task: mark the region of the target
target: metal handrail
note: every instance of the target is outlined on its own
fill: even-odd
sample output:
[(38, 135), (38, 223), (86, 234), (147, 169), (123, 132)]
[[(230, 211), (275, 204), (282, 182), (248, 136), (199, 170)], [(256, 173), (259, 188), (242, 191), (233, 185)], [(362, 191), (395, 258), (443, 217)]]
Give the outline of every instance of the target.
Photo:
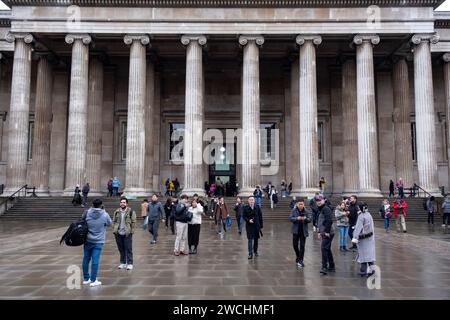
[(24, 197), (26, 197), (29, 192), (28, 191), (28, 190), (32, 190), (34, 191), (30, 192), (32, 197), (37, 197), (36, 193), (35, 192), (36, 187), (28, 188), (28, 185), (24, 185), (16, 191), (1, 202), (0, 205), (1, 206), (7, 202), (8, 201), (13, 200), (16, 195), (18, 195), (19, 198), (20, 196), (20, 192), (23, 191), (24, 191)]
[[(414, 183), (414, 186), (413, 187), (418, 190), (422, 190), (423, 192), (429, 196), (432, 196), (431, 193), (430, 193), (418, 185)], [(418, 192), (418, 196), (420, 196), (419, 194)]]

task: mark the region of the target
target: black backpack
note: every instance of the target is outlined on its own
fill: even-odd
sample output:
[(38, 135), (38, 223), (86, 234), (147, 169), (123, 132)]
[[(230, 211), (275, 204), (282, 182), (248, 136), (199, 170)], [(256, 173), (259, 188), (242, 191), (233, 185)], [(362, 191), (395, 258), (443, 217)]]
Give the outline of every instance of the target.
[(84, 244), (87, 238), (88, 232), (88, 227), (85, 218), (83, 218), (70, 224), (69, 228), (67, 230), (62, 237), (60, 241), (60, 245), (61, 245), (63, 241), (64, 241), (67, 246), (79, 246)]

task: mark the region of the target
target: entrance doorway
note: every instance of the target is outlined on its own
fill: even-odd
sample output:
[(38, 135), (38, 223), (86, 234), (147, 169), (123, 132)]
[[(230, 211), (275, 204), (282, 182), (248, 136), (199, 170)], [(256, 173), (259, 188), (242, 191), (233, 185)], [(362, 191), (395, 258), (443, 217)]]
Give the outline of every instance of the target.
[(216, 184), (216, 195), (229, 196), (229, 197), (237, 195), (236, 180), (237, 145), (236, 140), (232, 141), (226, 141), (225, 137), (226, 129), (220, 129), (224, 138), (222, 142), (211, 142), (209, 146), (210, 150), (209, 179), (209, 184)]

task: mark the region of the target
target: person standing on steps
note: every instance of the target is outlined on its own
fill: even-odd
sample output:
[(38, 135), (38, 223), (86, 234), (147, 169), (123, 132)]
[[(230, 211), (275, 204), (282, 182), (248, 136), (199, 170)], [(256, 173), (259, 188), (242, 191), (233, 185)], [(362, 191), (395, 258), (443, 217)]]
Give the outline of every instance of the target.
[(90, 187), (89, 183), (86, 183), (83, 187), (82, 189), (83, 201), (82, 207), (87, 206), (88, 202), (88, 194), (90, 191)]
[(404, 199), (402, 199), (399, 195), (396, 200), (394, 202), (392, 206), (394, 210), (394, 218), (396, 219), (396, 223), (397, 231), (401, 233), (400, 226), (401, 226), (404, 233), (406, 233), (407, 232), (406, 227), (406, 221), (405, 223), (406, 214), (407, 204)]
[(243, 205), (240, 197), (237, 197), (235, 207), (234, 205), (234, 210), (236, 213), (236, 220), (237, 222), (239, 235), (243, 234), (242, 233), (242, 229), (244, 221), (243, 218), (243, 213), (244, 205)]
[(426, 203), (428, 216), (427, 220), (429, 225), (431, 223), (432, 226), (434, 226), (434, 215), (436, 211), (435, 197), (434, 196), (430, 196), (427, 201)]
[(163, 224), (165, 221), (164, 219), (165, 215), (164, 210), (162, 205), (158, 200), (158, 196), (154, 193), (151, 198), (151, 202), (149, 203), (147, 211), (148, 223), (148, 229), (153, 238), (150, 242), (150, 244), (156, 244), (157, 242), (158, 233), (159, 225), (159, 221), (162, 220)]
[(113, 232), (115, 236), (117, 245), (120, 255), (120, 265), (117, 267), (120, 269), (133, 270), (133, 259), (132, 240), (135, 229), (136, 219), (136, 212), (128, 206), (128, 199), (124, 197), (121, 197), (120, 202), (120, 207), (114, 212), (112, 221), (113, 223)]
[(254, 196), (248, 196), (248, 204), (244, 207), (243, 214), (244, 219), (246, 223), (246, 230), (248, 242), (248, 259), (253, 259), (253, 254), (256, 258), (259, 256), (258, 249), (258, 241), (261, 235), (262, 237), (263, 221), (262, 212), (260, 207), (255, 204), (255, 200)]
[[(293, 235), (293, 246), (296, 256), (296, 263), (297, 267), (304, 267), (304, 256), (306, 239), (309, 235), (308, 230), (308, 225), (311, 221), (311, 213), (306, 210), (305, 206), (304, 199), (300, 198), (301, 199), (296, 200), (296, 207), (292, 210), (289, 218), (292, 224), (291, 231)], [(298, 246), (300, 242), (300, 247)]]
[(394, 195), (395, 188), (393, 180), (391, 178), (389, 185), (389, 189), (390, 193), (389, 194), (389, 199), (392, 195), (393, 198), (395, 194)]

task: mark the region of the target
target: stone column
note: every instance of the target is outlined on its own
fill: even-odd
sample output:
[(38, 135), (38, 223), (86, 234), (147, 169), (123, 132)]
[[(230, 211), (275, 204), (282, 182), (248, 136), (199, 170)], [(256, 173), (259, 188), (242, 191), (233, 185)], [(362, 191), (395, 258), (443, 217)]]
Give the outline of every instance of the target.
[(102, 195), (102, 192), (105, 188), (101, 182), (102, 152), (102, 136), (103, 130), (102, 126), (103, 120), (103, 114), (102, 110), (103, 106), (103, 90), (104, 70), (103, 63), (98, 57), (94, 57), (90, 60), (89, 67), (88, 102), (87, 121), (86, 172), (86, 182), (90, 183), (91, 196), (97, 196)]
[(413, 168), (412, 151), (411, 136), (410, 107), (411, 104), (410, 97), (408, 67), (405, 57), (398, 57), (393, 67), (393, 84), (394, 106), (394, 114), (393, 118), (394, 122), (395, 144), (395, 155), (396, 177), (396, 182), (400, 177), (403, 180), (405, 187), (410, 187), (414, 184), (413, 177)]
[(363, 197), (381, 197), (379, 185), (379, 165), (378, 148), (377, 127), (373, 61), (373, 45), (379, 44), (379, 36), (375, 35), (356, 35), (352, 41), (357, 46), (356, 50), (357, 80), (357, 103), (358, 147), (359, 181), (359, 195)]
[(9, 114), (8, 153), (8, 164), (6, 172), (6, 184), (5, 195), (11, 194), (26, 184), (27, 170), (27, 157), (28, 137), (29, 121), (31, 69), (31, 57), (33, 36), (31, 34), (17, 33), (8, 33), (5, 39), (9, 42), (15, 42), (15, 46), (11, 90), (11, 100)]
[(124, 40), (125, 44), (131, 45), (130, 52), (129, 75), (128, 109), (127, 126), (127, 139), (126, 150), (127, 154), (126, 165), (126, 181), (124, 193), (127, 195), (138, 196), (144, 196), (148, 195), (145, 191), (144, 184), (145, 162), (145, 128), (146, 82), (146, 46), (150, 43), (148, 35), (125, 35)]
[(40, 196), (49, 196), (49, 177), (50, 155), (50, 145), (52, 113), (53, 76), (52, 67), (50, 63), (48, 54), (39, 54), (39, 59), (38, 63), (36, 89), (35, 114), (34, 141), (32, 158), (31, 179), (32, 186), (36, 188), (36, 193)]
[(445, 53), (442, 58), (444, 62), (444, 83), (445, 89), (446, 109), (447, 135), (447, 149), (449, 168), (448, 167), (449, 173), (449, 185), (450, 183), (450, 53)]
[(356, 67), (355, 60), (347, 59), (342, 66), (342, 111), (344, 127), (342, 132), (343, 136), (343, 171), (344, 189), (343, 194), (348, 195), (356, 194), (358, 191), (359, 178), (358, 177), (358, 133), (357, 102)]
[(318, 191), (319, 175), (318, 145), (317, 128), (317, 94), (316, 71), (316, 50), (315, 46), (320, 45), (322, 38), (318, 35), (297, 35), (296, 42), (300, 46), (299, 65), (299, 104), (298, 106), (299, 124), (298, 128), (299, 132), (299, 140), (298, 144), (299, 152), (300, 180), (300, 191), (295, 195), (304, 196), (311, 196)]
[(69, 113), (68, 126), (66, 172), (65, 186), (64, 195), (68, 196), (73, 195), (73, 190), (78, 183), (81, 188), (86, 181), (86, 143), (87, 121), (88, 89), (89, 44), (92, 38), (86, 34), (70, 34), (66, 36), (66, 43), (72, 44), (72, 53), (70, 91)]
[(202, 51), (202, 46), (206, 44), (206, 37), (201, 35), (184, 35), (181, 39), (182, 44), (186, 46), (186, 83), (185, 106), (185, 117), (184, 154), (184, 184), (183, 193), (190, 195), (196, 193), (200, 195), (205, 195), (203, 184), (203, 132), (204, 110), (204, 85), (203, 74)]
[(299, 145), (299, 123), (300, 119), (299, 114), (299, 59), (297, 58), (292, 62), (291, 67), (291, 81), (290, 85), (291, 97), (291, 138), (292, 143), (289, 143), (286, 139), (286, 146), (290, 145), (292, 147), (291, 152), (291, 159), (287, 159), (287, 161), (291, 161), (292, 179), (292, 194), (299, 194), (301, 182), (300, 181)]
[(154, 112), (155, 83), (155, 78), (154, 65), (150, 60), (147, 63), (146, 86), (147, 84), (146, 93), (146, 108), (145, 112), (146, 116), (145, 125), (145, 141), (146, 145), (145, 150), (145, 172), (144, 185), (145, 189), (149, 194), (153, 192), (153, 173), (154, 161), (153, 157), (154, 153), (154, 142), (155, 144), (154, 134), (155, 120), (160, 121), (160, 117), (155, 117)]
[(431, 34), (416, 34), (410, 39), (414, 47), (414, 75), (415, 97), (416, 134), (417, 152), (417, 163), (419, 175), (419, 180), (418, 184), (424, 189), (435, 196), (441, 196), (438, 186), (438, 178), (436, 150), (435, 117), (433, 87), (432, 71), (430, 43), (437, 43), (439, 39), (437, 35)]
[(264, 38), (259, 35), (243, 35), (239, 37), (239, 43), (244, 47), (243, 58), (242, 89), (242, 125), (241, 162), (241, 178), (239, 182), (240, 187), (239, 196), (247, 196), (253, 193), (255, 186), (259, 184), (261, 175), (259, 155), (260, 133), (260, 99), (259, 76), (259, 48), (264, 42)]

